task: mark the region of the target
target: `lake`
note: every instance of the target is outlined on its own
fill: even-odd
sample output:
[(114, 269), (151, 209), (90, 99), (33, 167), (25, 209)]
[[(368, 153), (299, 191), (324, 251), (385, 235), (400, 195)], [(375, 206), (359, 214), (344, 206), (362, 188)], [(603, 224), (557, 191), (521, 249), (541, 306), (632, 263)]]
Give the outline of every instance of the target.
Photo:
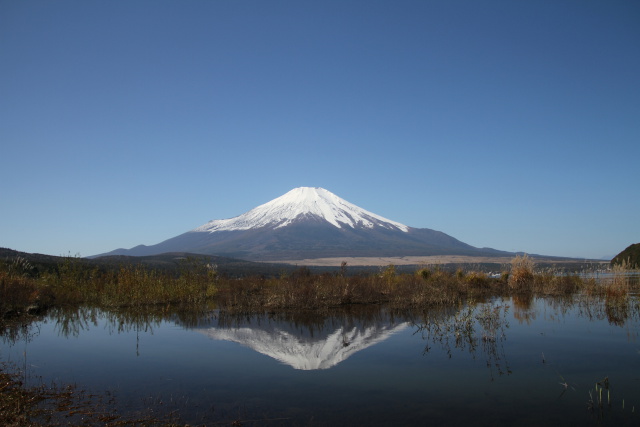
[(200, 314), (176, 312), (131, 314), (91, 309), (53, 312), (30, 326), (28, 333), (11, 338), (5, 335), (0, 346), (0, 360), (22, 367), (27, 383), (71, 383), (93, 392), (108, 393), (121, 412), (152, 408), (158, 412), (178, 410), (185, 423), (228, 426), (236, 419), (244, 425), (505, 425), (640, 425), (640, 309), (637, 295), (615, 303), (576, 296), (566, 299), (508, 298), (415, 312), (393, 312), (382, 307), (356, 307), (322, 313), (231, 316), (214, 310)]

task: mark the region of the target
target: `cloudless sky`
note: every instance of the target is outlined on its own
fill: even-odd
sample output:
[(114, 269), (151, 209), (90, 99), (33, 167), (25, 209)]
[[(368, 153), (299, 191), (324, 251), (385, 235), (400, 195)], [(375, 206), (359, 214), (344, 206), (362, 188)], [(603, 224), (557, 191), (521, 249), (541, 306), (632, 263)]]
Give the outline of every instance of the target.
[(549, 255), (597, 258), (614, 255), (640, 239), (640, 1), (537, 0), (525, 1), (374, 1), (246, 1), (242, 0), (30, 1), (0, 0), (0, 246), (27, 252), (87, 256), (142, 244), (152, 245), (213, 220), (237, 216), (298, 186), (320, 186), (367, 210), (413, 227), (437, 229), (474, 246)]

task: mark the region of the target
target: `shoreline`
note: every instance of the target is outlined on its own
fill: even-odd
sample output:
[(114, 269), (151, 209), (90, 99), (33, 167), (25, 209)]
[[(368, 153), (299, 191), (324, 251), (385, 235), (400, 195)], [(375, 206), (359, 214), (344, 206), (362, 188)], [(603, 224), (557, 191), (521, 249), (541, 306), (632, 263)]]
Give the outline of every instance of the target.
[[(371, 266), (387, 266), (391, 264), (398, 266), (415, 265), (461, 264), (483, 264), (487, 263), (502, 264), (510, 264), (514, 257), (485, 257), (453, 255), (438, 255), (434, 256), (415, 256), (393, 257), (335, 257), (311, 259), (260, 261), (265, 263), (278, 264), (303, 265), (313, 267), (340, 267), (342, 262), (346, 262), (348, 266), (360, 267)], [(589, 262), (608, 265), (610, 261), (602, 260), (562, 259), (557, 259), (549, 257), (534, 257), (536, 263), (572, 264)]]

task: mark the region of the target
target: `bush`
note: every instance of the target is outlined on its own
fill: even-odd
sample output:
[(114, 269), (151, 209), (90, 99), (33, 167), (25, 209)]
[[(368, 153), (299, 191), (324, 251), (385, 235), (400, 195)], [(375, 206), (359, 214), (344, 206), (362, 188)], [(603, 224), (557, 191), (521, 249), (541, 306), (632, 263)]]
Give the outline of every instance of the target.
[(530, 287), (534, 279), (534, 271), (535, 263), (526, 253), (522, 256), (516, 256), (511, 263), (511, 271), (509, 275), (509, 280), (508, 282), (510, 287), (515, 290), (522, 290), (528, 287)]
[(430, 269), (428, 268), (423, 268), (419, 270), (415, 273), (424, 280), (428, 280), (430, 277), (432, 273)]
[(482, 288), (489, 287), (490, 281), (486, 274), (481, 272), (471, 271), (464, 278), (466, 282), (470, 285), (474, 287)]

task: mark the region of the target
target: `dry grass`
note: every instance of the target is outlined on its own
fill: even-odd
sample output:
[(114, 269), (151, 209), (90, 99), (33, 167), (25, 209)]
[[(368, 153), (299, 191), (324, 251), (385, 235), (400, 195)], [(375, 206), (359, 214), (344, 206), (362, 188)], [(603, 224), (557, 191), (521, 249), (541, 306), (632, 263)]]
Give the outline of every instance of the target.
[(162, 416), (139, 413), (123, 415), (118, 413), (113, 407), (113, 400), (101, 395), (91, 394), (72, 385), (58, 386), (54, 385), (48, 386), (42, 384), (35, 386), (27, 386), (18, 370), (6, 364), (0, 364), (0, 425), (8, 427), (24, 427), (73, 425), (78, 426), (177, 426), (186, 424), (178, 423), (177, 417), (172, 413)]
[(308, 267), (278, 278), (248, 277), (237, 279), (218, 277), (215, 269), (195, 261), (185, 262), (180, 275), (176, 276), (142, 267), (124, 267), (114, 271), (102, 271), (85, 267), (76, 259), (68, 258), (56, 270), (35, 277), (30, 273), (28, 265), (0, 265), (0, 318), (53, 307), (88, 305), (102, 307), (130, 307), (173, 304), (200, 304), (215, 299), (223, 309), (246, 311), (293, 309), (309, 310), (355, 304), (388, 304), (397, 308), (410, 308), (455, 303), (468, 298), (484, 298), (488, 296), (508, 296), (518, 294), (545, 295), (568, 295), (583, 291), (592, 295), (605, 294), (611, 296), (626, 295), (631, 288), (627, 277), (621, 273), (603, 286), (595, 281), (554, 271), (535, 272), (535, 264), (529, 256), (516, 256), (509, 266), (504, 266), (502, 274), (490, 276), (471, 265), (468, 270), (459, 269), (454, 274), (439, 265), (427, 265), (412, 274), (399, 273), (393, 264), (381, 269), (378, 273), (358, 276), (346, 276), (346, 264), (336, 273), (312, 274)]
[(40, 293), (34, 280), (24, 277), (12, 277), (4, 272), (0, 272), (0, 318), (11, 315), (19, 315), (35, 306), (40, 297)]
[(612, 269), (613, 275), (612, 279), (605, 283), (605, 293), (610, 297), (616, 297), (628, 295), (631, 288), (630, 278), (627, 274), (629, 268), (624, 260), (622, 263), (614, 265)]
[(534, 275), (532, 290), (534, 292), (538, 295), (548, 295), (552, 296), (569, 295), (578, 292), (586, 287), (591, 281), (595, 282), (595, 279), (585, 279), (575, 275), (560, 274), (552, 271), (547, 271), (542, 273)]
[(214, 268), (192, 260), (185, 261), (180, 274), (175, 276), (165, 272), (150, 270), (142, 266), (123, 267), (116, 271), (101, 271), (96, 268), (88, 268), (74, 258), (66, 258), (54, 272), (47, 272), (37, 276), (31, 274), (29, 268), (19, 260), (8, 263), (0, 264), (0, 318), (9, 317), (54, 307), (85, 304), (107, 307), (136, 306), (173, 303), (200, 303), (212, 298), (216, 294), (217, 273)]
[(517, 291), (529, 289), (533, 283), (534, 277), (534, 272), (535, 264), (532, 258), (525, 254), (522, 256), (516, 256), (511, 262), (511, 269), (508, 281), (510, 288)]
[(499, 279), (492, 279), (480, 272), (459, 273), (455, 274), (436, 268), (425, 267), (412, 274), (398, 274), (393, 264), (376, 274), (350, 277), (328, 274), (314, 275), (304, 268), (291, 275), (273, 279), (253, 278), (238, 280), (221, 280), (218, 285), (219, 292), (216, 299), (222, 308), (229, 310), (252, 311), (260, 310), (299, 309), (308, 310), (356, 304), (387, 304), (394, 308), (412, 308), (431, 305), (451, 304), (470, 297), (480, 297), (506, 291), (506, 283)]

